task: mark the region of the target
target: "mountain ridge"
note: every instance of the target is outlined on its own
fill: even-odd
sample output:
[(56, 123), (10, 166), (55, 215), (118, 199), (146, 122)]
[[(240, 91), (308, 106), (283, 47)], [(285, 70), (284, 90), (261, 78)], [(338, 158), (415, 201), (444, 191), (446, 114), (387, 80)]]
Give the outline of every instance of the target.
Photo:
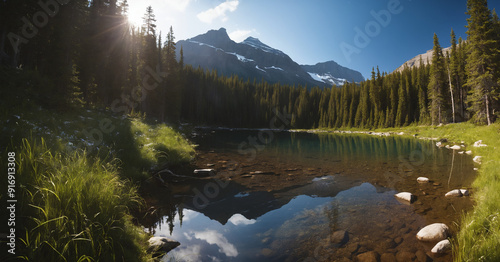
[[(178, 41), (177, 45), (182, 46), (184, 55), (184, 63), (189, 64), (195, 67), (211, 70), (215, 69), (218, 73), (226, 76), (237, 75), (241, 78), (251, 80), (255, 79), (260, 80), (264, 80), (270, 83), (277, 83), (293, 85), (301, 85), (311, 87), (317, 86), (322, 87), (330, 87), (333, 85), (343, 85), (346, 81), (353, 82), (363, 81), (364, 79), (360, 73), (354, 70), (343, 67), (332, 61), (320, 63), (313, 66), (305, 65), (300, 65), (282, 51), (269, 46), (264, 43), (257, 38), (250, 36), (243, 41), (238, 43), (230, 39), (225, 28), (221, 28), (218, 30), (209, 30), (206, 34), (201, 34), (189, 39)], [(324, 64), (330, 66), (329, 70), (326, 70)], [(181, 56), (177, 48), (177, 57)]]

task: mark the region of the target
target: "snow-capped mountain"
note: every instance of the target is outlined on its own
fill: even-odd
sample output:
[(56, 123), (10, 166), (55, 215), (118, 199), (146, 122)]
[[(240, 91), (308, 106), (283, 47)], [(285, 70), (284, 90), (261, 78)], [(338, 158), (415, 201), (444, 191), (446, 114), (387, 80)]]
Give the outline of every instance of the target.
[(281, 51), (271, 47), (263, 43), (258, 39), (253, 37), (249, 37), (239, 44), (230, 39), (225, 28), (217, 30), (211, 30), (206, 33), (177, 43), (177, 53), (182, 45), (184, 56), (184, 60), (185, 64), (189, 64), (196, 68), (199, 67), (210, 70), (217, 70), (218, 73), (226, 76), (237, 75), (241, 78), (247, 80), (264, 80), (270, 83), (277, 83), (295, 85), (301, 85), (327, 87), (337, 84), (343, 84), (344, 80), (357, 82), (362, 80), (352, 78), (351, 75), (346, 75), (338, 74), (339, 70), (335, 70), (331, 68), (328, 70), (317, 70), (319, 65), (313, 66), (307, 66), (308, 70), (291, 59), (288, 55)]
[(337, 63), (333, 61), (327, 61), (329, 62), (318, 63), (315, 65), (302, 65), (302, 67), (311, 77), (317, 81), (323, 82), (329, 85), (335, 85), (340, 86), (347, 82), (360, 82), (365, 80), (361, 73), (357, 71), (341, 66)]

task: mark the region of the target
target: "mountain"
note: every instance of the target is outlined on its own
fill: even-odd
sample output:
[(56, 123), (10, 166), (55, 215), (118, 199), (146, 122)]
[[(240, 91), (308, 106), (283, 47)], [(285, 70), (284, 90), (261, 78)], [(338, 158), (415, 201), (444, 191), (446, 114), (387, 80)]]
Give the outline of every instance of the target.
[(333, 61), (327, 61), (329, 62), (318, 63), (315, 65), (302, 65), (302, 68), (314, 79), (318, 81), (323, 82), (329, 85), (335, 85), (339, 86), (344, 84), (346, 82), (360, 82), (365, 80), (361, 73), (357, 71), (341, 66), (337, 63)]
[[(405, 66), (411, 69), (413, 66), (419, 67), (420, 61), (420, 57), (422, 60), (424, 65), (430, 64), (432, 61), (433, 50), (432, 49), (425, 52), (427, 53), (420, 54), (409, 60), (404, 63), (394, 71), (397, 72), (402, 72), (405, 67)], [(446, 52), (451, 52), (451, 47), (447, 47), (449, 48), (443, 48), (443, 54), (446, 54)]]
[[(199, 67), (211, 70), (215, 69), (218, 73), (226, 76), (237, 75), (241, 78), (260, 81), (262, 79), (270, 83), (277, 83), (295, 85), (299, 84), (311, 87), (315, 86), (326, 87), (332, 86), (332, 84), (341, 83), (343, 79), (351, 80), (351, 76), (338, 73), (352, 71), (361, 75), (360, 73), (340, 66), (333, 61), (325, 63), (325, 68), (318, 66), (302, 66), (291, 59), (288, 55), (281, 51), (271, 47), (263, 43), (258, 39), (253, 37), (249, 37), (239, 44), (229, 38), (226, 29), (222, 28), (218, 30), (211, 30), (206, 33), (186, 40), (177, 41), (177, 57), (179, 57), (180, 48), (182, 45), (184, 57), (184, 63), (189, 64), (196, 68)], [(310, 71), (305, 70), (304, 67), (309, 68)], [(354, 81), (361, 81), (359, 77)]]

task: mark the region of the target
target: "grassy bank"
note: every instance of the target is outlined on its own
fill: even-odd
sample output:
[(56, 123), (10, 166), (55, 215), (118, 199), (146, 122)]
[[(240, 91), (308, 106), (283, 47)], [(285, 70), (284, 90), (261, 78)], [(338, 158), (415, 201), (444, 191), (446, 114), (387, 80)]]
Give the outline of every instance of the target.
[[(473, 197), (475, 204), (472, 211), (464, 215), (459, 233), (454, 240), (454, 259), (457, 261), (500, 261), (500, 148), (500, 124), (498, 123), (488, 126), (478, 126), (468, 123), (461, 123), (445, 125), (440, 127), (426, 126), (410, 126), (402, 128), (380, 129), (374, 131), (380, 132), (403, 132), (408, 136), (416, 134), (421, 137), (426, 137), (440, 139), (446, 138), (448, 140), (456, 143), (465, 142), (468, 150), (472, 150), (474, 156), (482, 156), (482, 163), (479, 167), (479, 171), (478, 176), (473, 184)], [(473, 147), (474, 142), (481, 140), (488, 147)]]
[[(133, 224), (130, 210), (140, 208), (143, 202), (136, 189), (155, 169), (188, 164), (194, 155), (193, 146), (177, 131), (166, 125), (147, 120), (139, 116), (119, 116), (103, 110), (68, 109), (65, 113), (36, 106), (25, 105), (17, 108), (0, 108), (0, 120), (3, 124), (0, 138), (2, 155), (0, 166), (7, 167), (7, 152), (16, 152), (16, 198), (18, 202), (16, 209), (16, 232), (17, 244), (15, 257), (28, 261), (151, 261), (151, 254), (147, 254), (147, 234), (138, 226)], [(0, 190), (0, 200), (6, 204), (6, 190)], [(0, 227), (2, 234), (9, 231), (5, 222)], [(7, 179), (1, 179), (0, 186), (7, 189)], [(2, 208), (2, 217), (7, 217), (6, 209)], [(0, 261), (8, 261), (2, 253)]]

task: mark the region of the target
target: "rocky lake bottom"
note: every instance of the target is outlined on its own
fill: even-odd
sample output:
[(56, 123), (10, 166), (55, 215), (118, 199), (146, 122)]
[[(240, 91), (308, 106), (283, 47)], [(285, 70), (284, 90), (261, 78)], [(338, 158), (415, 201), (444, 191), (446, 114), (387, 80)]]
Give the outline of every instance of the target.
[[(379, 138), (364, 136), (276, 133), (273, 138), (245, 151), (243, 145), (249, 146), (248, 138), (257, 134), (250, 132), (215, 131), (205, 133), (196, 139), (199, 145), (194, 167), (202, 169), (212, 169), (216, 172), (207, 177), (192, 178), (183, 176), (170, 177), (171, 181), (165, 186), (157, 186), (148, 202), (155, 210), (155, 217), (141, 222), (157, 236), (166, 236), (182, 244), (164, 257), (164, 261), (424, 261), (452, 261), (451, 251), (438, 255), (430, 252), (436, 242), (424, 242), (417, 240), (416, 235), (419, 230), (432, 223), (445, 223), (450, 229), (451, 236), (456, 235), (462, 215), (472, 208), (473, 191), (468, 197), (444, 197), (447, 192), (454, 189), (468, 189), (475, 177), (472, 158), (444, 148), (438, 148), (431, 142), (399, 137)], [(411, 204), (393, 197), (398, 192), (410, 192), (417, 198)], [(418, 183), (417, 178), (424, 176), (431, 180), (427, 183)]]

